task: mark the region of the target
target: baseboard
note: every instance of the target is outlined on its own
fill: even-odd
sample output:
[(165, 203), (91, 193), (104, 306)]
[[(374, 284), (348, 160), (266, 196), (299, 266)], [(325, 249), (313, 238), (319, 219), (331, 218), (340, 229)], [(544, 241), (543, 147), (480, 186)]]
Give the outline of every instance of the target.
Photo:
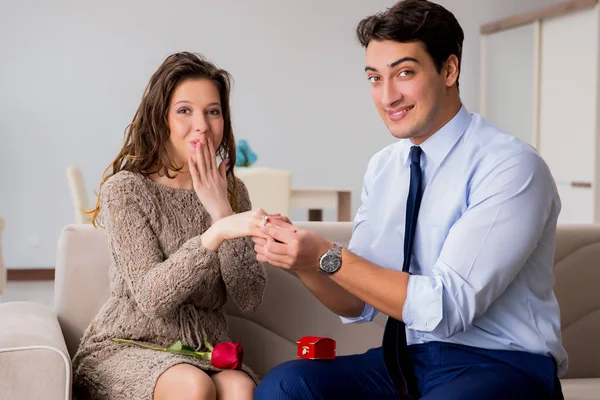
[(52, 268), (42, 268), (38, 269), (7, 269), (7, 281), (53, 281), (55, 276), (55, 270)]

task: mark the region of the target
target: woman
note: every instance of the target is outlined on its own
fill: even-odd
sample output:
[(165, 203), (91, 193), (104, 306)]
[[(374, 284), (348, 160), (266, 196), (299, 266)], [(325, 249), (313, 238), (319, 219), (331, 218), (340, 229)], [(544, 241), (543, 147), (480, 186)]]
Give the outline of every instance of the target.
[[(168, 57), (151, 78), (132, 123), (127, 129), (124, 147), (105, 173), (97, 205), (93, 213), (94, 224), (101, 223), (105, 228), (112, 260), (109, 272), (111, 295), (87, 329), (73, 361), (75, 385), (86, 397), (120, 399), (251, 399), (256, 380), (250, 369), (220, 371), (208, 361), (114, 342), (115, 338), (132, 340), (166, 348), (179, 340), (205, 352), (204, 339), (213, 344), (228, 340), (223, 306), (229, 296), (242, 311), (253, 312), (261, 303), (266, 281), (264, 267), (258, 262), (249, 236), (259, 236), (263, 211), (251, 211), (248, 193), (242, 182), (234, 178), (235, 148), (229, 105), (230, 81), (228, 74), (200, 56), (188, 53), (179, 53)], [(217, 166), (217, 156), (223, 159)]]

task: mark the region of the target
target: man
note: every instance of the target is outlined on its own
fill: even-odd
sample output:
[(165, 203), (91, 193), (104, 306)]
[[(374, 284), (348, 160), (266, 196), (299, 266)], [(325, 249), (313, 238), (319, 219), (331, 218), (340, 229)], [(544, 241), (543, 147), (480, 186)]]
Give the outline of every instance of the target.
[(551, 172), (535, 150), (462, 107), (458, 88), (463, 32), (453, 14), (435, 3), (421, 0), (401, 1), (385, 12), (364, 19), (357, 27), (357, 36), (366, 50), (366, 74), (371, 84), (373, 101), (392, 135), (401, 140), (383, 149), (370, 160), (364, 179), (361, 206), (357, 213), (349, 250), (274, 217), (262, 228), (268, 239), (254, 238), (258, 261), (294, 270), (305, 285), (321, 302), (347, 322), (371, 321), (379, 310), (389, 316), (381, 347), (359, 355), (337, 357), (333, 362), (290, 361), (271, 370), (256, 390), (256, 399), (544, 399), (563, 398), (557, 376), (566, 370), (566, 353), (561, 344), (559, 309), (553, 290), (553, 250), (560, 202)]

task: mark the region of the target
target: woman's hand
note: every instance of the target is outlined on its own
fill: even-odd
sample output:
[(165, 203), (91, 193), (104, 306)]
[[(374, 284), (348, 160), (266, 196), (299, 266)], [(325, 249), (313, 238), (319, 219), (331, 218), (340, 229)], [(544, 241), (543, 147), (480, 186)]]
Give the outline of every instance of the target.
[(211, 250), (216, 251), (224, 240), (229, 240), (242, 237), (265, 237), (260, 230), (263, 223), (263, 217), (270, 215), (261, 209), (258, 209), (228, 216), (217, 221), (201, 236), (202, 245)]
[(194, 189), (200, 201), (210, 216), (213, 224), (221, 219), (234, 214), (228, 200), (228, 188), (226, 176), (227, 159), (223, 160), (218, 168), (216, 165), (216, 154), (212, 140), (203, 134), (196, 147), (196, 152), (195, 156), (189, 158), (188, 163)]
[(252, 236), (257, 236), (264, 237), (260, 230), (263, 223), (263, 217), (268, 216), (268, 215), (263, 209), (257, 209), (229, 216), (229, 217), (221, 219), (218, 223), (218, 229), (223, 240), (229, 240), (241, 237)]

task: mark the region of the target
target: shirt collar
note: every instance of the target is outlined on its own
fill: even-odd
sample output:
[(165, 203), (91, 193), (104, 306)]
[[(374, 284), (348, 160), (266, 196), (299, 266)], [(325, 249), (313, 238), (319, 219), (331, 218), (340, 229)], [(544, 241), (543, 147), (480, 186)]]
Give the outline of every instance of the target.
[[(455, 116), (445, 125), (425, 141), (420, 146), (423, 151), (438, 167), (443, 161), (457, 142), (462, 136), (467, 129), (471, 122), (472, 116), (463, 105)], [(403, 164), (406, 168), (409, 162), (409, 155), (410, 149), (413, 145), (410, 139), (405, 141), (403, 160)]]

